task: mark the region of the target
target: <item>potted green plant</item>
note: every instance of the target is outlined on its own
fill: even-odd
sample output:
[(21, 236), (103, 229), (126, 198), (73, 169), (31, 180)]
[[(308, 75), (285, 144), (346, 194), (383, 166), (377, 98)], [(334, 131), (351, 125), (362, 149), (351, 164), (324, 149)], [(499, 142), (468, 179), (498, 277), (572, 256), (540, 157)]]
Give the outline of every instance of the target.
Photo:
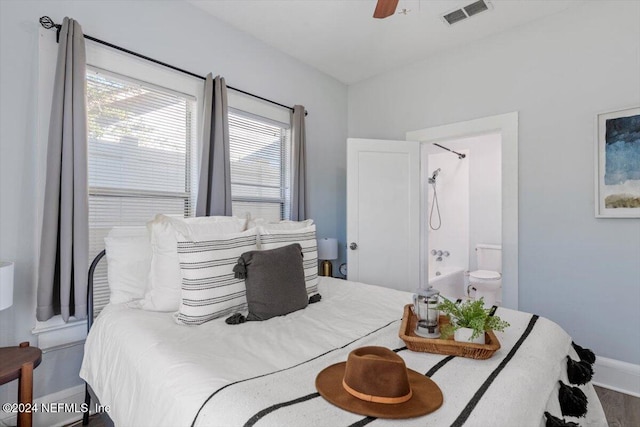
[(510, 326), (508, 322), (504, 321), (498, 316), (489, 316), (490, 309), (485, 309), (483, 298), (476, 300), (470, 300), (460, 303), (456, 303), (443, 297), (443, 301), (439, 303), (438, 308), (441, 312), (449, 317), (450, 323), (441, 328), (442, 337), (446, 339), (452, 335), (456, 341), (464, 341), (482, 344), (485, 344), (485, 331), (493, 330), (496, 331), (504, 331), (506, 327)]

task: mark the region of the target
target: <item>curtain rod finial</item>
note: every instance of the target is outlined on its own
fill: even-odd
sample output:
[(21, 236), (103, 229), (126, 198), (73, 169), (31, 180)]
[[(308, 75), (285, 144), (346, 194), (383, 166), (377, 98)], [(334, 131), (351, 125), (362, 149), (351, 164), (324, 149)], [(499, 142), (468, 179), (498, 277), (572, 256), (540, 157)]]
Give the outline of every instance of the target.
[(44, 27), (46, 29), (50, 29), (56, 27), (58, 27), (57, 26), (50, 17), (46, 16), (42, 16), (41, 18), (40, 16), (39, 22), (43, 28)]
[(51, 18), (47, 16), (44, 16), (40, 17), (39, 22), (43, 28), (47, 29), (51, 29), (55, 28), (57, 30), (56, 37), (56, 41), (58, 44), (59, 40), (60, 33), (62, 26), (61, 24), (55, 24)]

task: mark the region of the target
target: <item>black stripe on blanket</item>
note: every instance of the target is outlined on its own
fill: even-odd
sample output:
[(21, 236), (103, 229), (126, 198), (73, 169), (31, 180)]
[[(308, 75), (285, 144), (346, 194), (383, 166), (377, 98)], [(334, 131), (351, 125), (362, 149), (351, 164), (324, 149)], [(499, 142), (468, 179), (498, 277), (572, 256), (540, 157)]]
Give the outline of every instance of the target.
[(349, 427), (362, 427), (367, 425), (372, 422), (376, 420), (378, 418), (374, 417), (368, 416), (350, 425)]
[[(429, 370), (424, 376), (430, 377), (433, 375), (441, 368), (454, 358), (456, 356), (450, 355), (452, 356), (448, 356), (440, 361)], [(378, 418), (369, 416), (364, 418), (359, 421), (352, 424), (348, 427), (362, 427), (376, 420)]]
[(336, 347), (312, 358), (292, 366), (268, 373), (230, 383), (214, 391), (203, 403), (196, 414), (190, 427), (194, 427), (200, 413), (204, 407), (216, 394), (225, 389), (236, 384), (271, 375), (291, 369), (312, 361), (324, 356), (332, 352), (343, 349), (356, 342), (390, 326), (395, 323), (400, 322), (401, 318), (390, 322), (340, 347)]
[(299, 398), (271, 406), (262, 410), (257, 413), (247, 421), (244, 425), (244, 427), (251, 427), (262, 418), (266, 415), (279, 409), (285, 407), (304, 402), (320, 396), (320, 393), (315, 392)]
[(539, 317), (538, 315), (533, 315), (527, 327), (519, 339), (505, 358), (501, 362), (480, 387), (457, 418), (451, 425), (451, 427), (458, 427), (464, 424), (482, 397), (495, 379), (514, 356), (531, 332)]

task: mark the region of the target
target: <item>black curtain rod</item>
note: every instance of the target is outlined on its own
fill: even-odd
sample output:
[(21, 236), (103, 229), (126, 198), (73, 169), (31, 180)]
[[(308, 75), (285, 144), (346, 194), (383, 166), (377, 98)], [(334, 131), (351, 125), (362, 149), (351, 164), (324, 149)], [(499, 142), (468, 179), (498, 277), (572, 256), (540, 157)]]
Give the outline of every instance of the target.
[[(171, 69), (200, 79), (205, 80), (205, 77), (158, 60), (149, 57), (122, 47), (113, 44), (96, 38), (89, 35), (84, 34), (84, 38), (109, 47), (146, 60)], [(51, 18), (47, 16), (44, 16), (39, 19), (40, 25), (46, 29), (56, 29), (57, 34), (56, 37), (57, 43), (59, 40), (59, 35), (62, 25), (60, 24), (55, 24)], [(293, 107), (288, 106), (271, 100), (251, 93), (228, 85), (227, 88), (253, 97), (290, 110), (293, 111)], [(305, 110), (305, 117), (309, 112)]]

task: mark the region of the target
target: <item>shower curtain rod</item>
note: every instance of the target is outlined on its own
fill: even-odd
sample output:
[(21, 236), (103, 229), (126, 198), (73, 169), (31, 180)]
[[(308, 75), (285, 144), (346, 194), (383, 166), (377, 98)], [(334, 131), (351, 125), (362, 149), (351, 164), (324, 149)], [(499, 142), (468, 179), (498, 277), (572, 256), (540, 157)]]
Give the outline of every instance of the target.
[(461, 159), (465, 158), (466, 156), (465, 154), (459, 153), (455, 151), (441, 145), (436, 143), (433, 143), (433, 145), (458, 155), (458, 158)]
[[(200, 79), (205, 80), (205, 77), (158, 60), (154, 59), (142, 54), (130, 50), (96, 38), (88, 35), (84, 34), (84, 38), (109, 47), (146, 60), (171, 69)], [(277, 102), (243, 90), (227, 85), (227, 88), (253, 97), (289, 110), (293, 111), (293, 107), (288, 106)], [(62, 25), (60, 24), (55, 24), (51, 18), (47, 16), (42, 16), (39, 20), (42, 27), (46, 29), (56, 29), (56, 41), (59, 42), (59, 35)], [(309, 114), (305, 109), (305, 117)]]

